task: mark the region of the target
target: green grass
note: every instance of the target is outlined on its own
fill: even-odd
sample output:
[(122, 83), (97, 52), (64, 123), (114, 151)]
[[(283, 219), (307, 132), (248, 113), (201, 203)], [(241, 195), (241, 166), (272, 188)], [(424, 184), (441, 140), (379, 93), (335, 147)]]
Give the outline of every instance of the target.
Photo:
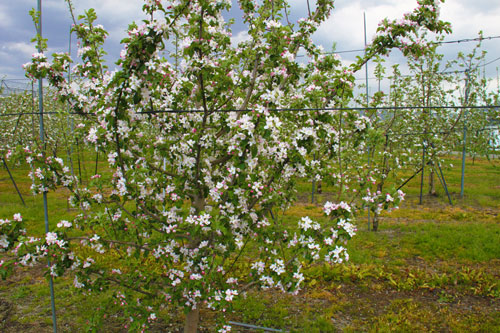
[(500, 258), (500, 224), (481, 222), (443, 222), (439, 223), (431, 222), (411, 222), (405, 223), (388, 223), (377, 233), (361, 230), (349, 243), (348, 247), (352, 263), (358, 263), (383, 262), (396, 259), (408, 259), (417, 256), (429, 261), (443, 261), (450, 260), (458, 262), (482, 262)]
[(473, 222), (459, 223), (443, 223), (439, 224), (431, 223), (417, 223), (406, 226), (399, 226), (394, 229), (404, 234), (401, 240), (403, 246), (407, 248), (411, 248), (413, 253), (428, 260), (451, 260), (456, 259), (474, 262), (488, 261), (493, 259), (500, 258), (500, 225)]

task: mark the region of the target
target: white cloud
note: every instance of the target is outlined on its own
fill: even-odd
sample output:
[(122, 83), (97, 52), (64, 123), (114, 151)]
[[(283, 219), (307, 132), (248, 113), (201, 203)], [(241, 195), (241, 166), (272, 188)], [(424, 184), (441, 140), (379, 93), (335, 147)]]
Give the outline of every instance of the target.
[(231, 38), (231, 44), (234, 46), (238, 45), (239, 43), (250, 39), (250, 36), (246, 30), (245, 30), (238, 32), (234, 37), (234, 34)]
[(86, 9), (94, 8), (99, 19), (118, 25), (122, 25), (126, 28), (129, 23), (134, 20), (141, 20), (144, 16), (142, 9), (143, 1), (135, 0), (108, 0), (104, 1), (100, 0), (89, 0), (85, 1), (75, 1), (74, 6), (76, 11), (75, 15), (83, 14)]
[(469, 3), (463, 3), (452, 1), (443, 4), (441, 12), (441, 17), (443, 20), (451, 22), (454, 36), (460, 36), (463, 38), (475, 37), (481, 29), (487, 35), (499, 35), (498, 22), (500, 15), (500, 5), (493, 6), (486, 12), (475, 10), (473, 6), (471, 7)]
[(68, 6), (67, 7), (66, 1), (54, 0), (44, 0), (42, 4), (43, 8), (47, 8), (59, 10), (67, 10)]
[(364, 47), (363, 11), (366, 13), (367, 29), (367, 42), (369, 43), (374, 35), (379, 22), (386, 17), (391, 18), (400, 18), (405, 13), (411, 11), (414, 5), (414, 1), (410, 0), (393, 0), (374, 3), (369, 1), (350, 1), (334, 10), (332, 16), (320, 26), (314, 37), (323, 44), (329, 45), (334, 41), (343, 49), (358, 49)]
[(18, 58), (25, 57), (31, 57), (31, 56), (36, 50), (35, 48), (32, 44), (23, 42), (8, 42), (0, 47), (1, 52), (9, 55), (12, 57)]
[[(319, 29), (313, 39), (328, 51), (333, 42), (337, 42), (337, 50), (362, 49), (364, 45), (363, 26), (363, 12), (366, 12), (368, 41), (370, 42), (380, 21), (385, 17), (392, 18), (400, 18), (404, 13), (412, 10), (417, 4), (416, 0), (336, 0), (332, 15)], [(0, 52), (2, 56), (0, 63), (4, 66), (18, 62), (17, 69), (24, 62), (28, 61), (34, 48), (29, 45), (29, 38), (33, 37), (33, 26), (27, 14), (31, 7), (36, 7), (36, 0), (11, 0), (7, 6), (5, 1), (0, 1)], [(500, 35), (497, 22), (500, 15), (500, 1), (484, 0), (448, 0), (442, 6), (442, 19), (452, 22), (454, 31), (452, 35), (446, 37), (447, 40), (476, 37), (479, 30), (483, 30), (485, 36)], [(73, 0), (75, 8), (75, 15), (81, 15), (86, 9), (94, 7), (98, 16), (98, 23), (102, 24), (110, 33), (105, 48), (110, 54), (110, 59), (118, 57), (120, 47), (119, 42), (126, 34), (126, 29), (132, 21), (140, 22), (144, 17), (142, 10), (143, 0)], [(49, 47), (57, 39), (62, 51), (67, 51), (66, 41), (67, 26), (53, 29), (54, 24), (69, 24), (69, 15), (66, 3), (62, 0), (44, 0), (43, 4), (45, 11), (44, 23), (47, 27), (44, 34), (49, 40)], [(307, 15), (307, 0), (289, 0), (291, 8), (291, 21)], [(453, 58), (459, 50), (468, 53), (475, 43), (443, 45), (440, 51), (446, 54), (447, 59)], [(234, 35), (232, 39), (233, 44), (247, 38), (248, 34), (237, 16), (233, 28)], [(487, 60), (493, 60), (500, 52), (500, 45), (496, 39), (482, 43), (488, 51)], [(394, 62), (405, 63), (401, 56), (391, 57), (386, 64), (390, 66)], [(348, 61), (352, 61), (358, 53), (341, 54)], [(311, 8), (313, 11), (317, 0), (309, 0)], [(487, 69), (494, 70), (496, 64), (491, 64)], [(56, 37), (49, 35), (50, 31), (57, 33)], [(238, 15), (238, 10), (232, 10), (231, 14)], [(237, 1), (233, 0), (233, 7), (238, 7)], [(61, 16), (54, 19), (54, 15)]]
[(100, 0), (88, 0), (84, 1), (74, 1), (75, 16), (83, 15), (85, 11), (91, 8), (95, 9), (98, 18), (97, 23), (102, 24), (109, 34), (108, 39), (110, 43), (117, 47), (122, 39), (126, 37), (126, 32), (128, 25), (134, 21), (138, 23), (145, 18), (142, 8), (144, 2), (139, 0), (108, 0), (104, 1)]
[(490, 15), (494, 12), (498, 12), (500, 8), (500, 2), (496, 1), (488, 0), (476, 0), (472, 1), (468, 0), (455, 0), (453, 1), (449, 1), (445, 3), (445, 5), (457, 3), (460, 4), (470, 12), (474, 12), (482, 14)]
[(13, 22), (10, 16), (6, 14), (8, 13), (8, 12), (4, 5), (0, 5), (0, 27), (2, 28), (6, 28), (6, 29), (12, 26)]
[[(301, 17), (303, 17), (307, 16), (308, 9), (307, 2), (306, 0), (289, 0), (290, 7), (292, 12), (297, 15)], [(315, 8), (315, 1), (312, 0), (308, 2), (310, 3), (310, 7), (309, 5), (310, 10), (314, 10)]]

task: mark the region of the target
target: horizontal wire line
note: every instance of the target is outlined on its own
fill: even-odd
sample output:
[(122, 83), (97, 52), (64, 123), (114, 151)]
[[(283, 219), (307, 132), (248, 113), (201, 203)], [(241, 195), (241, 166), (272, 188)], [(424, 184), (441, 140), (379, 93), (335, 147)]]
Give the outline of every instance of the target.
[[(268, 109), (269, 112), (306, 111), (310, 112), (319, 111), (358, 111), (381, 110), (402, 110), (425, 109), (487, 109), (500, 108), (500, 106), (495, 105), (493, 106), (444, 106), (428, 107), (424, 106), (422, 107), (416, 106), (404, 107), (406, 106), (396, 107), (385, 106), (383, 107), (344, 107), (322, 108), (284, 108)], [(206, 111), (200, 109), (186, 110), (158, 110), (137, 112), (140, 114), (175, 113), (202, 113)], [(237, 109), (228, 109), (226, 110), (217, 110), (209, 111), (210, 113), (217, 112), (227, 113), (232, 112), (249, 112), (256, 111), (253, 109), (245, 109), (241, 110)]]
[[(447, 44), (462, 43), (475, 41), (479, 41), (496, 39), (500, 38), (500, 36), (490, 36), (486, 37), (468, 38), (463, 39), (447, 41), (443, 41), (431, 42), (433, 44)], [(324, 54), (340, 54), (347, 53), (364, 52), (366, 48), (361, 48), (363, 49), (356, 49), (337, 51), (327, 52), (321, 53)], [(297, 55), (297, 57), (304, 57), (307, 55)]]
[[(489, 106), (479, 105), (481, 106), (476, 105), (472, 106), (403, 106), (393, 107), (389, 106), (377, 107), (344, 107), (322, 108), (284, 108), (268, 109), (265, 111), (274, 112), (285, 112), (292, 111), (299, 112), (304, 111), (304, 112), (327, 111), (372, 111), (395, 110), (403, 111), (406, 110), (451, 109), (455, 110), (466, 109), (500, 109), (500, 105), (493, 105)], [(169, 110), (156, 110), (137, 112), (137, 114), (151, 114), (174, 113), (184, 114), (185, 113), (204, 113), (205, 111), (201, 109), (192, 109), (188, 110), (184, 109), (173, 109)], [(249, 112), (255, 112), (255, 109), (226, 109), (224, 110), (215, 110), (207, 111), (211, 113)], [(9, 116), (32, 115), (40, 115), (40, 112), (28, 112), (24, 113), (12, 113), (0, 114), (0, 116)], [(48, 112), (43, 112), (44, 115), (62, 114), (81, 115), (96, 115), (94, 114), (85, 114), (74, 112), (67, 113), (61, 112), (50, 111)]]

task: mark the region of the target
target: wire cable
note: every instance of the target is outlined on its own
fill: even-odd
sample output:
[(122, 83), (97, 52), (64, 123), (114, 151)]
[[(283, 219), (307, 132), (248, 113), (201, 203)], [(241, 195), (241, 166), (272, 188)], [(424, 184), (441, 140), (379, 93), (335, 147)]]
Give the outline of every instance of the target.
[[(401, 106), (393, 107), (395, 106), (372, 107), (341, 107), (319, 108), (283, 108), (267, 109), (268, 112), (307, 112), (330, 111), (378, 111), (397, 110), (401, 111), (408, 110), (427, 110), (429, 109), (434, 110), (449, 109), (453, 110), (472, 109), (484, 110), (495, 109), (500, 109), (500, 105), (475, 105), (471, 106)], [(137, 112), (137, 114), (151, 114), (174, 113), (178, 114), (193, 113), (204, 113), (205, 111), (201, 109), (169, 109), (167, 110), (153, 110)], [(209, 113), (219, 113), (242, 112), (255, 112), (255, 109), (226, 109), (222, 110), (217, 110), (209, 111)], [(0, 114), (0, 116), (38, 115), (38, 112), (27, 112), (25, 113), (10, 113)], [(50, 111), (42, 113), (45, 115), (62, 114), (67, 114), (69, 113)], [(82, 115), (81, 113), (71, 112), (68, 114), (77, 115)], [(90, 116), (95, 114), (84, 114)]]

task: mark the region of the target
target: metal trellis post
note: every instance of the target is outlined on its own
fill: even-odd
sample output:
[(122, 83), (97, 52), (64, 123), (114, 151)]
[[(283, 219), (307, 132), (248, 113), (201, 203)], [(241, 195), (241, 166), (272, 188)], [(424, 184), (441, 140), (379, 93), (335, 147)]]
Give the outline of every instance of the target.
[[(366, 88), (366, 106), (369, 107), (369, 97), (368, 76), (368, 60), (365, 64), (365, 68)], [(364, 21), (364, 35), (365, 53), (365, 57), (366, 55), (367, 42), (366, 23), (366, 14), (364, 11), (363, 15)], [(370, 218), (371, 220), (370, 213), (370, 209), (368, 206), (367, 211), (367, 228), (369, 232), (370, 230)], [(370, 147), (368, 141), (367, 144), (368, 164), (368, 168), (370, 164)]]
[[(461, 183), (461, 189), (460, 196), (463, 200), (464, 196), (464, 189), (465, 167), (466, 151), (467, 129), (467, 123), (468, 109), (466, 108), (464, 117), (463, 136), (462, 157)], [(466, 70), (466, 79), (465, 100), (465, 105), (467, 106), (468, 102), (469, 88), (469, 84), (470, 74), (469, 70)]]
[[(73, 160), (72, 161), (73, 155), (73, 141), (72, 141), (74, 133), (74, 122), (73, 118), (71, 114), (71, 108), (68, 104), (68, 120), (70, 127), (70, 140), (68, 140), (68, 141), (70, 145), (68, 153), (68, 157), (70, 166), (71, 174), (73, 179), (75, 178)], [(72, 31), (70, 27), (69, 36), (68, 54), (71, 58), (71, 49), (72, 35)], [(71, 83), (71, 63), (69, 64), (68, 73), (68, 83)]]
[[(40, 137), (42, 148), (43, 155), (45, 155), (45, 138), (43, 116), (43, 83), (41, 77), (38, 81), (39, 99), (38, 97), (40, 118), (39, 117), (40, 125)], [(58, 332), (57, 331), (57, 326), (55, 304), (55, 297), (54, 292), (53, 279), (51, 275), (49, 278), (49, 284), (51, 299), (51, 307), (52, 313), (53, 329), (54, 333)], [(50, 229), (49, 228), (48, 213), (47, 192), (44, 191), (43, 194), (44, 215), (45, 223), (45, 232), (48, 233)], [(37, 33), (41, 39), (42, 34), (42, 7), (41, 0), (37, 1), (39, 18), (37, 28)], [(43, 51), (40, 42), (38, 44), (38, 52), (42, 53)], [(48, 266), (51, 267), (50, 259), (48, 259)]]

